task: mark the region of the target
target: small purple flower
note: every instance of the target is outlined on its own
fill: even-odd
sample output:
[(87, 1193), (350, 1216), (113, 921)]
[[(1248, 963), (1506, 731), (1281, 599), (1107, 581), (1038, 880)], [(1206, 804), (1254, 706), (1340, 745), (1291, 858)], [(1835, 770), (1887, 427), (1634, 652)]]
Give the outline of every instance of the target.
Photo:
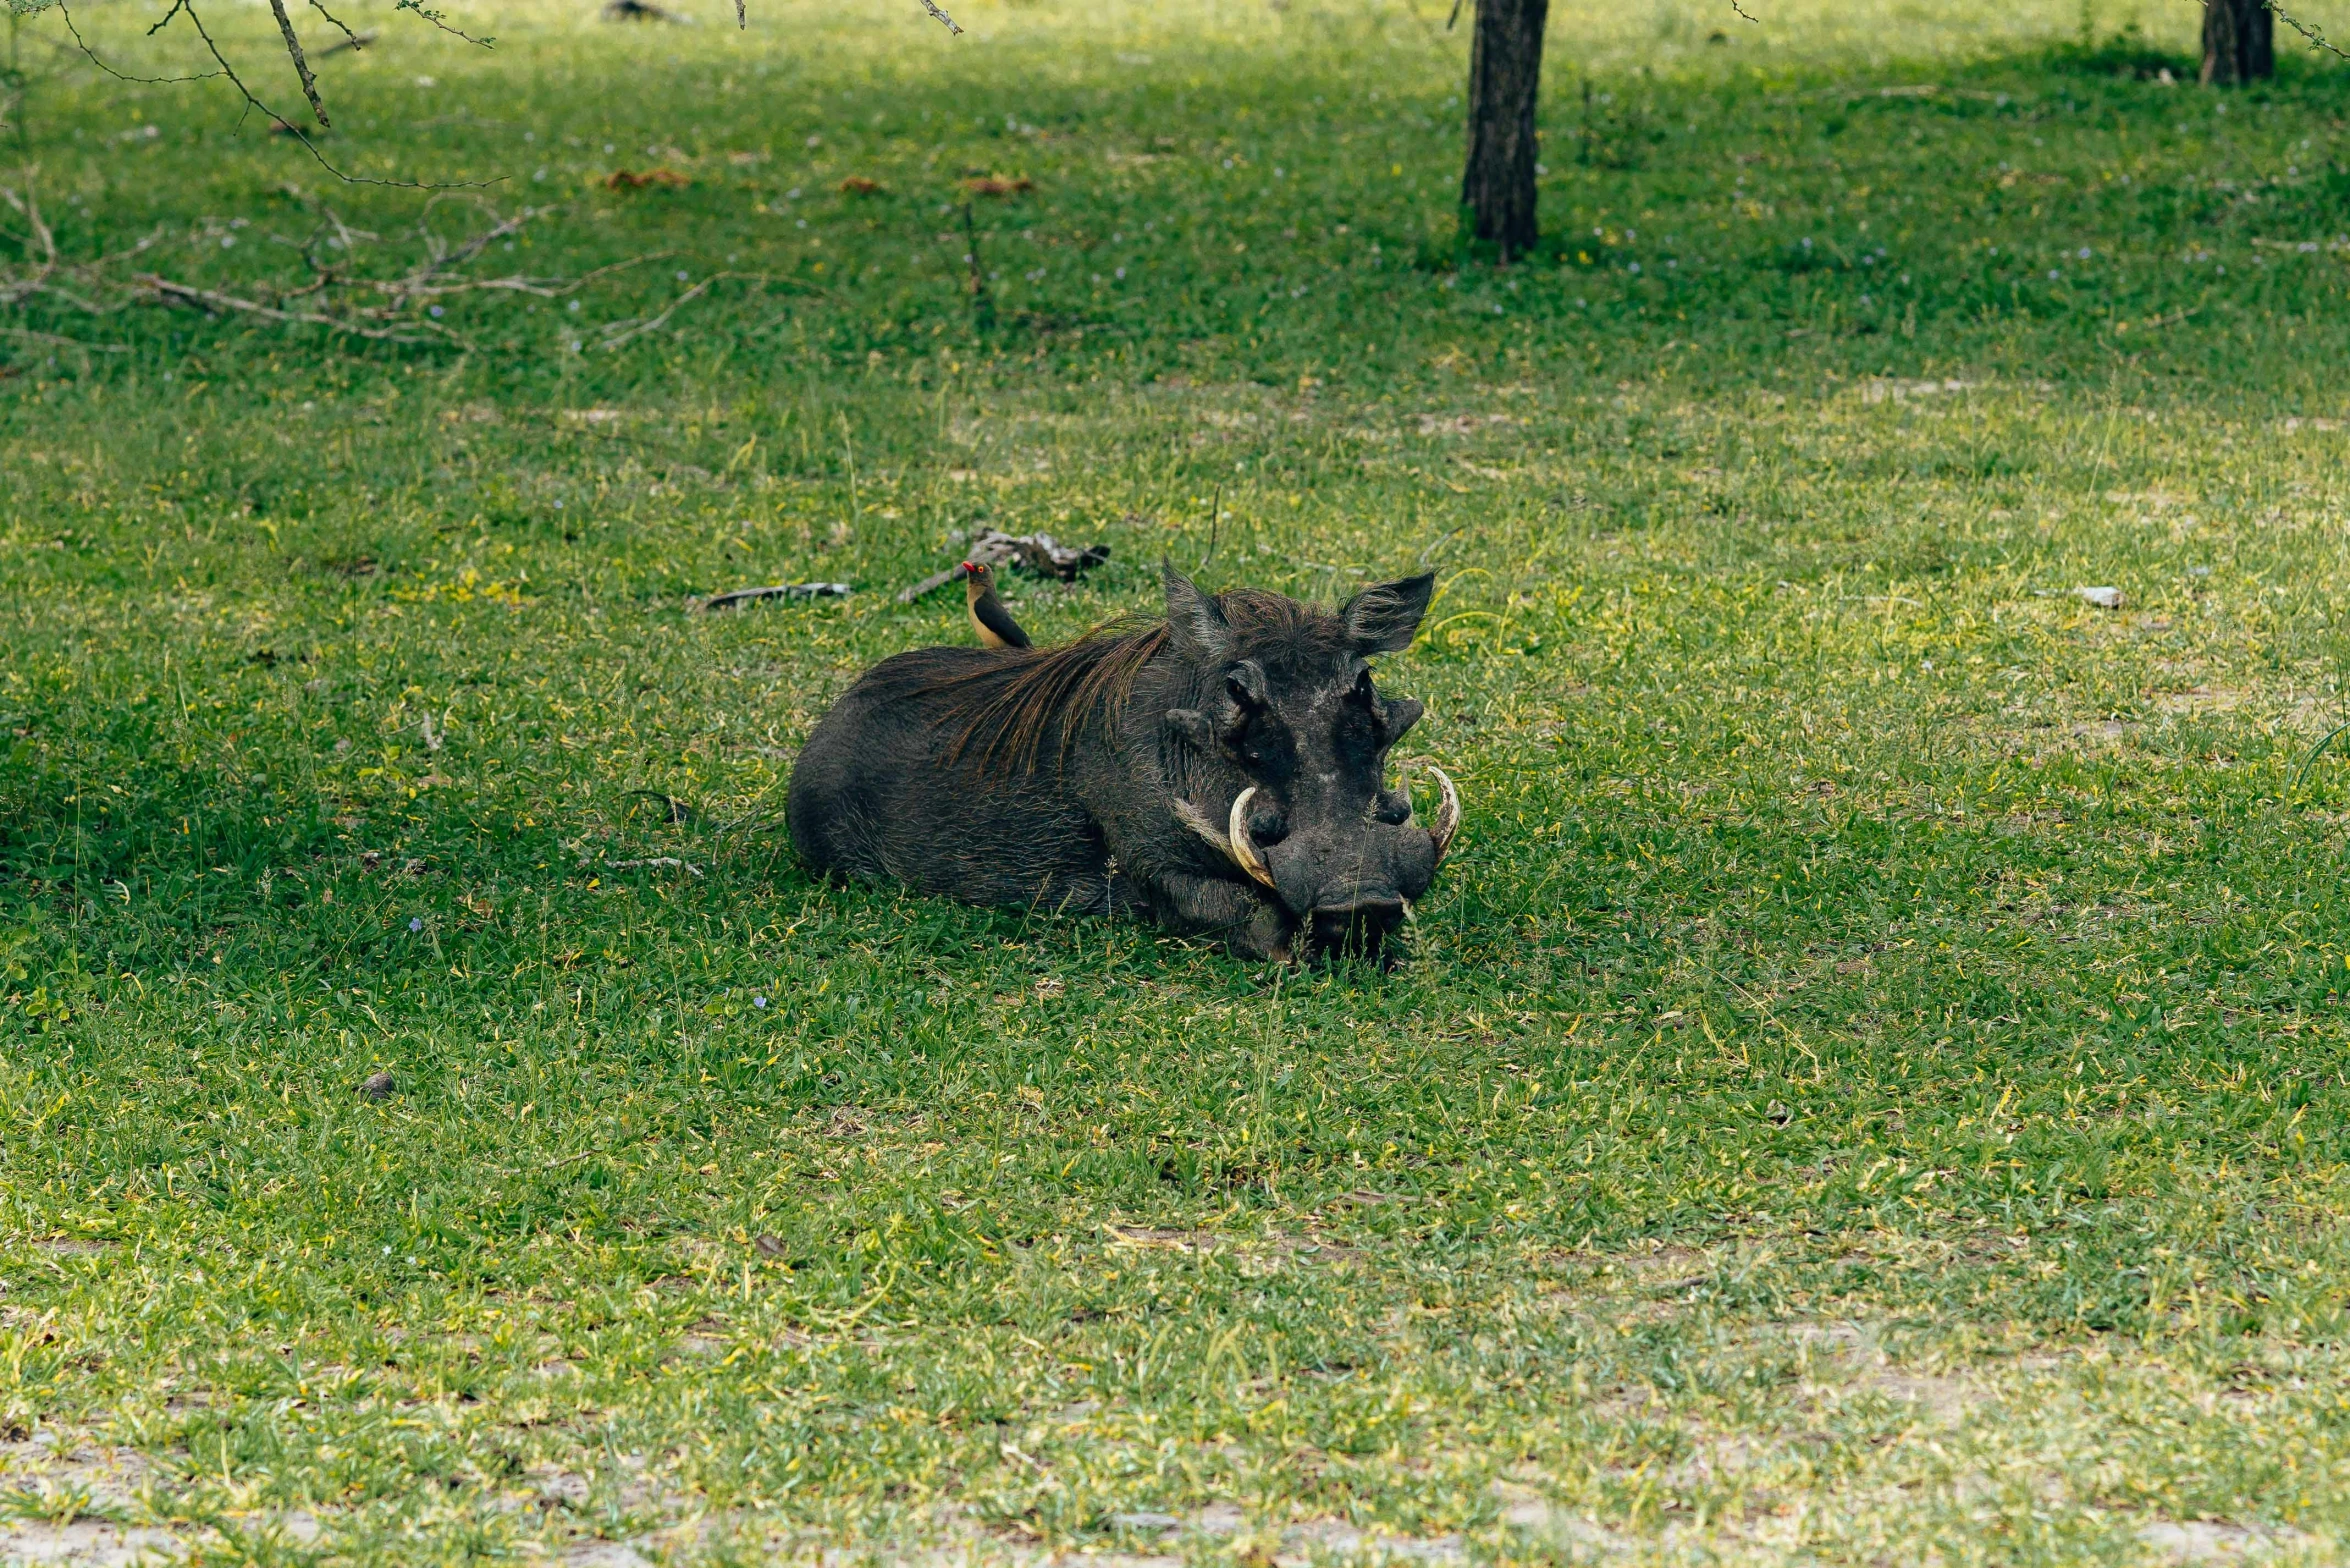
[(421, 917), (412, 917), (409, 923), (409, 930), (413, 933), (421, 932), (424, 926)]
[(443, 306), (436, 304), (429, 307), (429, 314), (435, 318), (440, 318), (445, 314)]
[(768, 1005), (768, 998), (763, 995), (758, 995), (753, 998), (753, 1004), (755, 1008), (765, 1009)]

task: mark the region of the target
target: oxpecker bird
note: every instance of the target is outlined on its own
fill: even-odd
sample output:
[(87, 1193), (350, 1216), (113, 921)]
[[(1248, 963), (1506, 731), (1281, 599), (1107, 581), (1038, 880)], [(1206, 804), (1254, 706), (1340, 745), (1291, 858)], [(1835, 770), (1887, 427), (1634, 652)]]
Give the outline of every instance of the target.
[(966, 561), (960, 564), (965, 577), (969, 618), (982, 644), (990, 648), (1028, 649), (1032, 640), (1017, 623), (995, 590), (991, 570), (984, 565)]

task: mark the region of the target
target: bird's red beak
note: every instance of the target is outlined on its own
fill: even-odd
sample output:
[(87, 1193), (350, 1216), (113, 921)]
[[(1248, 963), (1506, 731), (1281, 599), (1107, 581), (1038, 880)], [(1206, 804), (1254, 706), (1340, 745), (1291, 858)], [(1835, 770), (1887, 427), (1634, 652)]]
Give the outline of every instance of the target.
[(973, 562), (966, 560), (960, 564), (960, 570), (966, 575), (976, 575), (979, 569)]

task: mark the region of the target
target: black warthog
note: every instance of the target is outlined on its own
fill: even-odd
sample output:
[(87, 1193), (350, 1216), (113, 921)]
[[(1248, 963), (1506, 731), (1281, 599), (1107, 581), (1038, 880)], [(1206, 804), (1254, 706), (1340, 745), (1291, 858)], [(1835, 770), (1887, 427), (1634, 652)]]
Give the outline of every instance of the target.
[(1213, 936), (1244, 956), (1285, 958), (1346, 951), (1388, 960), (1390, 940), (1450, 846), (1460, 813), (1452, 782), (1431, 765), (1443, 802), (1432, 828), (1416, 824), (1407, 786), (1385, 787), (1387, 752), (1424, 713), (1421, 702), (1380, 696), (1366, 658), (1408, 648), (1431, 598), (1432, 575), (1368, 587), (1333, 612), (1246, 588), (1208, 596), (1173, 569), (1165, 570), (1167, 619), (1111, 626), (1054, 649), (929, 648), (895, 656), (867, 672), (818, 723), (791, 774), (787, 818), (797, 851), (814, 871), (835, 877), (895, 881), (974, 903), (1145, 917), (1175, 932)]

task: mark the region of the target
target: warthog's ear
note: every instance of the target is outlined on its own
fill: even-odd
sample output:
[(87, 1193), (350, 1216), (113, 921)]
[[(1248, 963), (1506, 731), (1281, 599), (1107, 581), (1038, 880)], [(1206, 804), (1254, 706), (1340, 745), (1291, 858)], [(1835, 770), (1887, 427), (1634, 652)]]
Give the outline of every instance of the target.
[(1214, 599), (1202, 592), (1186, 577), (1165, 561), (1161, 562), (1170, 626), (1178, 652), (1206, 664), (1220, 664), (1229, 654), (1232, 644), (1230, 627)]
[(1432, 597), (1435, 574), (1431, 573), (1365, 588), (1340, 609), (1343, 626), (1357, 653), (1398, 652), (1408, 649)]
[(1235, 664), (1226, 672), (1226, 692), (1244, 710), (1261, 710), (1269, 706), (1269, 683), (1262, 665), (1254, 659), (1244, 659)]

